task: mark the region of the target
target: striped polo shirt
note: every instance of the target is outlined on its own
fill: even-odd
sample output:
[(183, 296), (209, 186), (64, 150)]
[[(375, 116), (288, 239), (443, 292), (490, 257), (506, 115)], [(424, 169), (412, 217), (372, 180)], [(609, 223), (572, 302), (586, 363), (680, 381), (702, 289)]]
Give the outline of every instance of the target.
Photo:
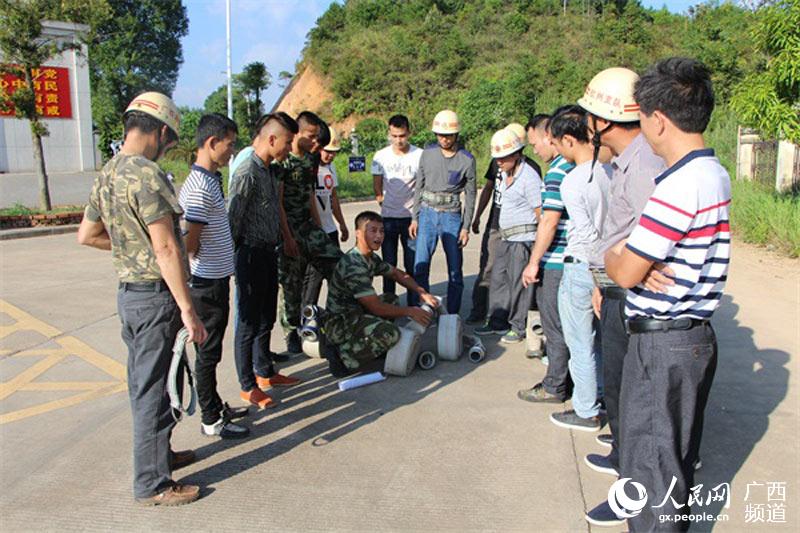
[(188, 222), (202, 224), (206, 227), (201, 231), (198, 251), (190, 260), (191, 275), (212, 279), (218, 279), (233, 275), (234, 267), (233, 242), (222, 190), (222, 182), (221, 175), (215, 175), (197, 165), (193, 165), (190, 173), (180, 191), (179, 202), (184, 211), (184, 219)]
[(730, 253), (729, 209), (731, 198), (730, 178), (715, 156), (712, 148), (692, 151), (655, 179), (656, 187), (627, 243), (627, 249), (648, 260), (665, 264), (675, 272), (674, 284), (664, 294), (652, 292), (639, 285), (628, 291), (626, 312), (629, 318), (643, 317), (659, 319), (673, 319), (682, 318), (709, 319), (719, 304), (727, 277)]
[(561, 197), (560, 187), (565, 175), (573, 169), (575, 165), (565, 160), (561, 155), (557, 155), (550, 164), (548, 171), (544, 177), (542, 197), (542, 210), (552, 210), (560, 213), (560, 218), (553, 241), (543, 256), (542, 261), (544, 269), (563, 269), (564, 250), (567, 244), (566, 235), (567, 222), (569, 217)]

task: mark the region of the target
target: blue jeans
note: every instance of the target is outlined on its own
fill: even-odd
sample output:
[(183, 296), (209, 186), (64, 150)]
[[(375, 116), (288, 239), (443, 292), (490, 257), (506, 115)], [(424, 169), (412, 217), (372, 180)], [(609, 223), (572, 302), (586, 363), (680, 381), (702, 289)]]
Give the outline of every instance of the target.
[[(422, 206), (419, 212), (414, 269), (414, 277), (417, 283), (427, 291), (429, 287), (429, 276), (431, 262), (439, 239), (441, 239), (446, 257), (448, 272), (447, 305), (447, 311), (450, 315), (459, 313), (464, 285), (462, 271), (463, 257), (462, 250), (458, 243), (458, 239), (462, 223), (462, 218), (460, 212), (451, 212), (437, 211), (428, 207)], [(419, 298), (415, 297), (410, 304), (414, 306)]]
[[(408, 231), (411, 222), (411, 218), (401, 218), (383, 217), (384, 231), (384, 240), (382, 244), (381, 251), (382, 257), (384, 261), (393, 266), (398, 266), (398, 241), (403, 249), (403, 263), (402, 270), (413, 276), (414, 272), (415, 240), (410, 239)], [(395, 281), (384, 276), (383, 281), (383, 294), (395, 294)]]
[(596, 336), (595, 319), (590, 298), (595, 285), (587, 263), (565, 263), (558, 294), (558, 307), (565, 340), (570, 352), (569, 369), (574, 385), (572, 400), (573, 407), (577, 415), (585, 419), (599, 415), (598, 389), (601, 382), (601, 361), (599, 343), (599, 334)]

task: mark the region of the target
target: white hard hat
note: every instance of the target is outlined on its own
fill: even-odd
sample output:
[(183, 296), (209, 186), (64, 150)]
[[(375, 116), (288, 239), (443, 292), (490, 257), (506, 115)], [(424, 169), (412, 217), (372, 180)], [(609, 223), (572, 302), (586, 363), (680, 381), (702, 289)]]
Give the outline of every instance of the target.
[(443, 110), (435, 115), (432, 125), (431, 131), (438, 134), (448, 135), (449, 134), (457, 134), (460, 130), (460, 123), (457, 114), (451, 110)]
[(491, 143), (491, 154), (492, 158), (501, 158), (510, 155), (523, 149), (524, 146), (516, 134), (508, 129), (503, 129), (498, 131), (492, 136)]
[(635, 83), (639, 80), (639, 76), (633, 71), (627, 68), (613, 67), (602, 71), (595, 76), (588, 85), (583, 96), (577, 102), (583, 109), (596, 116), (612, 122), (634, 122), (639, 120), (639, 107), (633, 96)]
[(133, 99), (128, 106), (123, 116), (129, 112), (136, 111), (147, 114), (159, 120), (172, 129), (177, 138), (179, 132), (180, 114), (178, 108), (172, 99), (161, 93), (157, 92), (145, 92)]
[(329, 152), (337, 152), (341, 150), (341, 143), (338, 135), (335, 130), (331, 128), (330, 131), (330, 142), (322, 149)]
[(525, 128), (522, 124), (516, 123), (510, 123), (504, 128), (510, 131), (516, 135), (520, 140), (524, 147), (527, 143), (527, 138)]

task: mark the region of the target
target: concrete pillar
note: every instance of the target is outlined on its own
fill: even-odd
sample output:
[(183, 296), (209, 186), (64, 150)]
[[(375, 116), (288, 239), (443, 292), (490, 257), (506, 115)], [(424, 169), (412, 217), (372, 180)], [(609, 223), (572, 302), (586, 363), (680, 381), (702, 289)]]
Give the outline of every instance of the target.
[(786, 141), (780, 141), (778, 147), (776, 177), (776, 190), (779, 192), (790, 192), (795, 184), (800, 184), (800, 152), (800, 147)]

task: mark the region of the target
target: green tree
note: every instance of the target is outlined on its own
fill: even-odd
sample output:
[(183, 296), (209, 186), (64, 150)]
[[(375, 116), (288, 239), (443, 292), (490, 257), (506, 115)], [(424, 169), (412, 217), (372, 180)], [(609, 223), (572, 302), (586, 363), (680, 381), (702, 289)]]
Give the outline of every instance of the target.
[[(237, 125), (239, 132), (237, 144), (248, 142), (248, 117), (247, 104), (238, 87), (238, 85), (234, 85), (232, 95), (234, 116), (233, 118)], [(221, 85), (206, 98), (204, 102), (204, 113), (219, 113), (227, 116), (227, 85)]]
[(800, 0), (781, 0), (756, 12), (757, 21), (751, 32), (751, 36), (760, 52), (764, 53), (765, 59), (755, 72), (748, 75), (734, 88), (731, 104), (744, 124), (757, 129), (767, 136), (787, 139), (794, 144), (800, 144)]
[(260, 62), (253, 62), (244, 66), (243, 71), (235, 77), (235, 81), (239, 89), (241, 95), (244, 99), (246, 103), (247, 121), (247, 131), (252, 135), (255, 125), (263, 112), (263, 104), (261, 100), (261, 93), (271, 85), (271, 76), (265, 65)]
[(80, 42), (64, 41), (50, 38), (43, 34), (42, 20), (58, 20), (96, 24), (107, 15), (108, 9), (104, 0), (29, 0), (24, 2), (16, 0), (0, 0), (0, 52), (7, 63), (0, 66), (0, 73), (11, 73), (24, 82), (24, 86), (11, 93), (0, 91), (0, 104), (5, 108), (13, 106), (16, 118), (29, 120), (32, 141), (35, 170), (39, 186), (39, 205), (42, 210), (51, 210), (48, 179), (43, 151), (42, 138), (50, 133), (36, 110), (36, 97), (33, 86), (39, 68), (48, 60), (66, 50), (80, 48)]
[(291, 81), (294, 75), (290, 72), (284, 70), (280, 72), (278, 76), (279, 80), (279, 86), (284, 89)]
[(95, 125), (99, 131), (101, 148), (108, 154), (108, 145), (112, 140), (121, 138), (122, 132), (121, 115), (131, 100), (141, 92), (152, 90), (171, 95), (176, 82), (179, 68), (183, 61), (181, 40), (188, 32), (188, 20), (185, 8), (180, 0), (109, 0), (112, 13), (98, 29), (96, 38), (89, 49), (93, 115)]

